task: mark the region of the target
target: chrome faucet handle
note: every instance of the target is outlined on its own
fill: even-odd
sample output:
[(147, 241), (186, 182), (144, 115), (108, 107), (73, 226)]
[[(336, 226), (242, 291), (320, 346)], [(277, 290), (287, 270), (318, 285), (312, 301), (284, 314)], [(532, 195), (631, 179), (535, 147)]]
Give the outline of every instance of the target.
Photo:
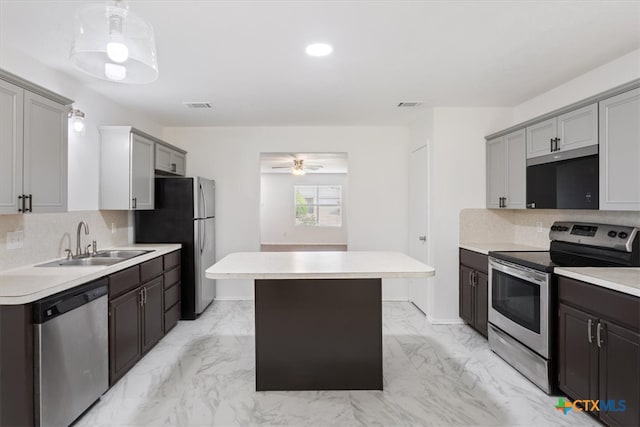
[(91, 251), (92, 256), (98, 255), (97, 254), (97, 241), (95, 240), (93, 240), (91, 245), (92, 249), (92, 253)]
[(67, 255), (66, 254), (66, 259), (69, 260), (73, 257), (72, 256), (73, 253), (71, 249), (65, 249), (65, 251)]
[(88, 244), (90, 245), (87, 245), (85, 252), (86, 255), (90, 255), (91, 253), (92, 244)]

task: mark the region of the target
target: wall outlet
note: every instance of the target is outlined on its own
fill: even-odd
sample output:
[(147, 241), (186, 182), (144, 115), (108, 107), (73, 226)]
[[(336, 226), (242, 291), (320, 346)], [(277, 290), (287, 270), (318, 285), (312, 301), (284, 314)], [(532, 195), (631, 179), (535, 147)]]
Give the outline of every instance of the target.
[(7, 232), (6, 240), (6, 244), (7, 250), (19, 249), (24, 247), (24, 232), (21, 230), (11, 232)]
[(538, 233), (543, 233), (544, 231), (543, 225), (542, 222), (538, 221), (536, 224), (536, 229)]
[(111, 223), (111, 230), (112, 234), (115, 234), (116, 232), (116, 227), (115, 223)]

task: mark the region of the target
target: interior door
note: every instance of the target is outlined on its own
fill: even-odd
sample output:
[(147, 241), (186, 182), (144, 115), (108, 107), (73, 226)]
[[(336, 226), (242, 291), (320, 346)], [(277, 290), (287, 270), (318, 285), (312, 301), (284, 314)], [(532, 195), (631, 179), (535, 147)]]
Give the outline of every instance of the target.
[[(428, 227), (428, 147), (425, 145), (411, 152), (409, 162), (409, 255), (422, 262), (427, 263), (428, 257), (427, 231)], [(427, 278), (410, 279), (409, 290), (409, 298), (422, 312), (427, 313)]]

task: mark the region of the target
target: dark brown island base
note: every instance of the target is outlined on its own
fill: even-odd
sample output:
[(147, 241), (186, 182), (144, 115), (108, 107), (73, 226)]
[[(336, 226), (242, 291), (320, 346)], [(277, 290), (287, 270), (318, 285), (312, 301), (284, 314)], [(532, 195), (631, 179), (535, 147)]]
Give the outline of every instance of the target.
[(311, 390), (383, 390), (382, 345), (382, 278), (428, 277), (434, 275), (434, 269), (404, 254), (392, 252), (248, 252), (228, 255), (207, 270), (207, 277), (218, 279), (255, 279), (256, 391)]
[(299, 279), (295, 280), (255, 280), (256, 370), (256, 390), (382, 390), (382, 324), (381, 279)]

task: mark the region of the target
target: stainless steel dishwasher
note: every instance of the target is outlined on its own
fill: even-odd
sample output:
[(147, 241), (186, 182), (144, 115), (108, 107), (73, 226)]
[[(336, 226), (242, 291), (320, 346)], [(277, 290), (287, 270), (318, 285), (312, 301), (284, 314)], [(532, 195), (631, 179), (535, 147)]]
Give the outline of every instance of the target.
[(106, 278), (53, 295), (34, 303), (33, 310), (34, 321), (35, 387), (35, 418), (37, 426), (68, 426), (98, 399), (108, 388), (108, 312), (107, 282)]

